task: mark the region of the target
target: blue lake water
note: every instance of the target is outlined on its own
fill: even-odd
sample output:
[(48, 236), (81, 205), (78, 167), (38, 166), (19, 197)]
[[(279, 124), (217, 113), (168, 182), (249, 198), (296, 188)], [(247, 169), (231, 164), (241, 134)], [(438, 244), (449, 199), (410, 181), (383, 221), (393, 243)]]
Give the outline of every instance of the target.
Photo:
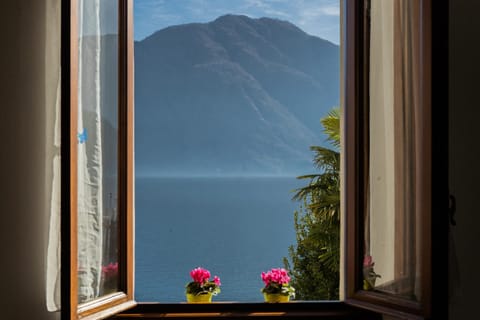
[(260, 291), (263, 285), (259, 274), (274, 267), (283, 267), (283, 257), (288, 256), (288, 247), (295, 242), (295, 232), (293, 224), (293, 212), (299, 207), (299, 203), (291, 201), (292, 190), (301, 186), (306, 182), (293, 178), (140, 178), (136, 178), (136, 246), (135, 295), (137, 301), (185, 302), (184, 290), (185, 284), (190, 281), (189, 271), (198, 266), (209, 269), (213, 275), (218, 275), (222, 282), (222, 292), (213, 300), (218, 301), (262, 301), (263, 297)]

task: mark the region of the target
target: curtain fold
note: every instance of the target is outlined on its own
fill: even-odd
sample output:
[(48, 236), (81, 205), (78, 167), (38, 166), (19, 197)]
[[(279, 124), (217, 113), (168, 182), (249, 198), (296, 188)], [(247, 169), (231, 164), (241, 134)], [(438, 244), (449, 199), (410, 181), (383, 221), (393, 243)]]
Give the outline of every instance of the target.
[(394, 37), (394, 4), (396, 0), (371, 0), (370, 48), (370, 76), (369, 135), (369, 171), (367, 203), (365, 225), (365, 254), (372, 257), (372, 262), (375, 262), (375, 272), (382, 276), (376, 280), (377, 286), (393, 277), (393, 268), (394, 260), (392, 247), (394, 243), (394, 201), (396, 192), (394, 179), (394, 146), (393, 139), (394, 117), (393, 113), (394, 97), (394, 55), (393, 51)]
[(46, 7), (46, 15), (45, 64), (47, 67), (46, 73), (45, 104), (48, 108), (45, 113), (46, 115), (46, 139), (47, 143), (46, 148), (45, 187), (48, 198), (45, 202), (48, 207), (44, 209), (49, 213), (49, 229), (47, 238), (46, 267), (46, 273), (45, 277), (46, 281), (45, 289), (47, 310), (52, 312), (60, 310), (61, 304), (60, 298), (61, 252), (61, 213), (61, 205), (60, 201), (61, 189), (60, 173), (61, 169), (61, 160), (60, 155), (61, 149), (61, 136), (60, 132), (61, 128), (60, 118), (61, 106), (61, 81), (60, 58), (60, 2), (55, 0), (48, 0)]
[(421, 267), (421, 228), (422, 218), (418, 209), (421, 196), (417, 193), (418, 177), (418, 166), (421, 162), (421, 147), (418, 135), (422, 128), (420, 118), (422, 85), (420, 41), (420, 2), (412, 0), (371, 0), (370, 91), (370, 178), (371, 191), (369, 198), (371, 206), (365, 224), (366, 241), (365, 250), (366, 254), (371, 254), (376, 261), (375, 270), (382, 277), (377, 280), (376, 289), (395, 294), (414, 301), (421, 301), (421, 284), (422, 278)]
[(78, 208), (78, 298), (80, 303), (97, 298), (100, 294), (103, 248), (103, 174), (102, 139), (101, 76), (101, 56), (102, 52), (100, 22), (100, 0), (90, 0), (88, 1), (79, 1), (79, 53), (78, 84)]
[(61, 202), (60, 196), (61, 192), (61, 183), (60, 179), (61, 175), (60, 140), (60, 87), (60, 75), (58, 75), (57, 99), (55, 105), (55, 119), (54, 124), (55, 138), (53, 156), (51, 163), (51, 169), (52, 174), (51, 179), (51, 197), (49, 202), (50, 206), (49, 210), (50, 215), (47, 253), (46, 293), (47, 310), (51, 311), (60, 311), (61, 303), (60, 295), (61, 261)]
[[(118, 22), (118, 0), (78, 0), (77, 14), (78, 32), (78, 63), (77, 86), (78, 92), (77, 111), (77, 216), (78, 300), (79, 304), (92, 300), (118, 289), (118, 216), (117, 209), (118, 187)], [(51, 105), (53, 109), (47, 111), (47, 141), (54, 142), (47, 147), (46, 186), (50, 198), (46, 201), (50, 215), (48, 241), (46, 277), (46, 302), (48, 310), (55, 311), (60, 310), (60, 210), (61, 182), (60, 171), (61, 167), (60, 150), (61, 137), (60, 128), (61, 94), (60, 63), (60, 1), (48, 0), (55, 13), (55, 19), (47, 19), (46, 66), (53, 68), (46, 73), (51, 76), (52, 80), (47, 81), (47, 105)]]

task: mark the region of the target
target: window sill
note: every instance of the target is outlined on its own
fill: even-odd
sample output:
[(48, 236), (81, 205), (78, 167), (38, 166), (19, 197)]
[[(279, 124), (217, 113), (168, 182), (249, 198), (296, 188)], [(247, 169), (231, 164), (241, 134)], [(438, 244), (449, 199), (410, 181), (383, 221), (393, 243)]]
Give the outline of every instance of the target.
[(216, 302), (209, 304), (188, 304), (184, 303), (174, 304), (150, 303), (140, 303), (135, 307), (114, 316), (109, 319), (152, 319), (165, 318), (188, 319), (200, 318), (217, 319), (228, 317), (233, 318), (244, 318), (253, 317), (265, 319), (279, 318), (294, 319), (314, 318), (331, 319), (382, 319), (376, 314), (349, 306), (342, 302), (294, 302), (275, 304), (261, 303), (240, 303)]

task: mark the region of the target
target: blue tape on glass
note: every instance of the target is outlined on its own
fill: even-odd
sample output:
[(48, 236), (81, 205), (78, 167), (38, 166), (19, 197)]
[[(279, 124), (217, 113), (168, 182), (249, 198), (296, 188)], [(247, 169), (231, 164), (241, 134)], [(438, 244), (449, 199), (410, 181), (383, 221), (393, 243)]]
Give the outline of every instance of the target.
[(81, 144), (85, 143), (86, 142), (88, 138), (87, 130), (88, 129), (84, 128), (82, 133), (80, 133), (77, 135), (78, 139), (78, 143)]

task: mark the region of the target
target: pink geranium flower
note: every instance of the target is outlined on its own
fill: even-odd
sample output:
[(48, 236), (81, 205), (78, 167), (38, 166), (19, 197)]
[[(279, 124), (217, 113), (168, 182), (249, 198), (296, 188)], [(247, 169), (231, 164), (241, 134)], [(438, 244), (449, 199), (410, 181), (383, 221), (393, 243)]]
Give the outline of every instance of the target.
[(203, 284), (209, 280), (210, 276), (210, 272), (207, 270), (200, 267), (193, 269), (190, 273), (190, 275), (194, 282), (196, 282), (202, 285)]
[(367, 254), (367, 255), (364, 256), (363, 266), (366, 267), (373, 267), (374, 265), (373, 259), (372, 256)]
[(263, 293), (272, 294), (280, 294), (292, 297), (295, 297), (295, 290), (289, 283), (291, 279), (289, 275), (287, 270), (283, 268), (274, 268), (267, 272), (262, 272), (261, 275), (262, 280), (266, 286), (262, 290)]
[(199, 267), (197, 267), (190, 272), (190, 276), (194, 280), (186, 285), (186, 293), (195, 295), (204, 294), (210, 293), (215, 295), (220, 293), (220, 288), (221, 284), (219, 276), (214, 276), (213, 280), (210, 280), (211, 273), (206, 269)]
[(118, 273), (118, 262), (114, 262), (116, 263), (111, 263), (106, 266), (102, 266), (102, 273), (105, 278), (116, 276)]
[(214, 285), (221, 286), (220, 278), (218, 276), (214, 276), (213, 281), (213, 282), (216, 284)]
[(290, 280), (290, 276), (289, 278), (288, 273), (285, 269), (281, 268), (277, 268), (279, 269), (274, 268), (267, 272), (268, 273), (262, 272), (261, 276), (263, 281), (265, 284), (265, 286), (267, 286), (272, 282), (282, 285), (283, 284), (288, 284)]

